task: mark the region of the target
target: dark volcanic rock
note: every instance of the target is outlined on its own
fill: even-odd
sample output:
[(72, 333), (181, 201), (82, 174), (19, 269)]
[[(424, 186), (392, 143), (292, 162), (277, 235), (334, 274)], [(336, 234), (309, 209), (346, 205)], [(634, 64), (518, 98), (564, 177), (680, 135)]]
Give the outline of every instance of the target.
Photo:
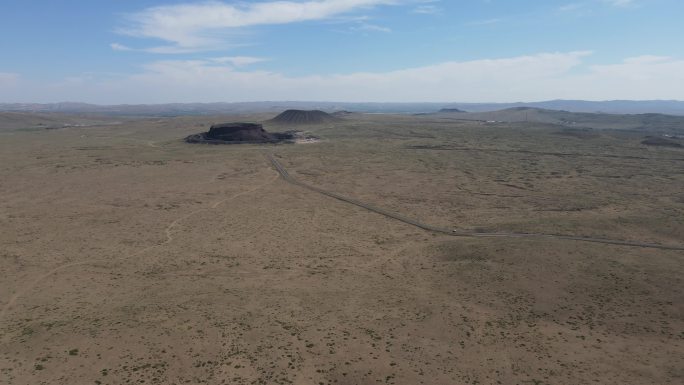
[(265, 142), (272, 141), (276, 138), (264, 130), (262, 125), (254, 123), (224, 123), (224, 124), (211, 125), (209, 132), (205, 134), (207, 139), (227, 141), (233, 141), (242, 142), (246, 141), (251, 142)]
[(339, 119), (325, 112), (318, 110), (286, 110), (271, 120), (271, 122), (281, 124), (298, 124), (298, 125), (327, 123), (339, 121)]
[(672, 140), (667, 139), (660, 137), (648, 137), (640, 143), (651, 146), (658, 146), (678, 148), (682, 148), (683, 146), (679, 142)]
[(211, 126), (208, 132), (188, 136), (185, 140), (190, 143), (232, 144), (230, 143), (273, 143), (293, 139), (294, 134), (290, 132), (282, 133), (270, 133), (264, 130), (262, 124), (250, 123), (225, 123)]

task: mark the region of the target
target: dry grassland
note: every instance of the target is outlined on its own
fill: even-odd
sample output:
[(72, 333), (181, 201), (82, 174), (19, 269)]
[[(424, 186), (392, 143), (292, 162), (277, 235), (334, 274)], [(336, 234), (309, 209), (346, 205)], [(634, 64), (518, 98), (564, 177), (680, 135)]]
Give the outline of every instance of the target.
[(606, 131), (581, 136), (554, 126), (443, 121), (429, 117), (351, 116), (343, 122), (305, 128), (323, 140), (302, 145), (226, 146), (184, 144), (181, 139), (214, 123), (247, 118), (215, 117), (128, 120), (119, 125), (42, 130), (0, 129), (0, 384), (22, 384), (680, 384), (684, 375), (684, 252), (546, 239), (479, 239), (433, 234), (284, 182), (263, 155), (273, 153), (295, 178), (438, 226), (485, 231), (523, 231), (592, 236), (667, 244), (684, 244), (684, 149), (644, 147), (642, 134)]

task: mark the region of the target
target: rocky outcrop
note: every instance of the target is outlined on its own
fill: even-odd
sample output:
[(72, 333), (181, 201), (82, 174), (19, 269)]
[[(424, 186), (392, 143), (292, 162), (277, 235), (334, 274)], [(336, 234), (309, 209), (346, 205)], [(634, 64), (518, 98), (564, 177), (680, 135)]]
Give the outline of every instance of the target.
[(682, 144), (676, 141), (660, 137), (645, 137), (647, 138), (640, 143), (650, 146), (672, 147), (673, 148), (683, 148)]
[(293, 109), (285, 111), (269, 121), (272, 123), (288, 125), (305, 125), (329, 123), (339, 121), (339, 119), (325, 112), (318, 110), (291, 110)]
[(206, 135), (206, 139), (227, 141), (250, 142), (267, 142), (272, 141), (276, 138), (264, 130), (262, 124), (250, 123), (226, 123), (220, 124), (212, 125)]
[(185, 140), (190, 143), (230, 144), (249, 143), (274, 143), (291, 139), (294, 137), (291, 133), (270, 133), (264, 130), (262, 124), (239, 122), (241, 123), (230, 123), (216, 124), (211, 126), (208, 132), (188, 136)]

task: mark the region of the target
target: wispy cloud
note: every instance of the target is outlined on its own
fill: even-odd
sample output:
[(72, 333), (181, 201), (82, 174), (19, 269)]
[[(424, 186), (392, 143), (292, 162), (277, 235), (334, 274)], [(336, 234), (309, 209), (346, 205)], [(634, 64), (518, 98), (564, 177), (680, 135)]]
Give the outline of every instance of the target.
[(578, 2), (568, 3), (560, 6), (558, 9), (561, 12), (590, 12), (595, 9), (602, 4), (605, 6), (616, 8), (632, 8), (637, 6), (637, 2), (634, 0), (588, 0), (583, 2)]
[(19, 81), (19, 75), (15, 73), (0, 72), (0, 85), (8, 85), (16, 83)]
[(627, 7), (636, 5), (636, 1), (634, 0), (602, 0), (603, 2), (613, 6), (620, 7)]
[[(174, 45), (167, 45), (150, 47), (140, 48), (133, 48), (116, 42), (110, 44), (110, 48), (115, 51), (123, 51), (142, 52), (160, 54), (182, 54), (193, 53), (198, 51), (198, 47), (185, 47)], [(221, 47), (224, 48), (228, 48), (228, 44)], [(233, 45), (234, 48), (238, 45)]]
[(491, 18), (493, 19), (477, 20), (466, 23), (466, 25), (471, 26), (480, 26), (496, 24), (501, 22), (502, 20), (498, 18)]
[(421, 14), (437, 14), (441, 12), (441, 10), (438, 6), (429, 4), (427, 5), (420, 5), (414, 8), (412, 12), (414, 13)]
[(111, 43), (110, 46), (111, 49), (117, 51), (132, 51), (133, 49), (129, 47), (119, 43)]
[(221, 57), (209, 59), (213, 62), (224, 64), (230, 64), (236, 67), (242, 67), (261, 62), (268, 61), (268, 59), (255, 57), (241, 56), (234, 56), (230, 57)]
[[(383, 101), (488, 100), (497, 101), (522, 97), (527, 98), (536, 90), (545, 89), (545, 82), (561, 77), (565, 73), (579, 65), (586, 52), (554, 53), (497, 59), (445, 62), (433, 65), (386, 72), (362, 72), (332, 75), (289, 76), (281, 73), (261, 70), (243, 70), (221, 60), (170, 60), (156, 61), (145, 65), (142, 72), (113, 80), (109, 78), (78, 84), (73, 83), (48, 88), (54, 95), (40, 94), (45, 97), (74, 99), (103, 103), (139, 103), (185, 101), (296, 100), (350, 100)], [(0, 99), (17, 98), (17, 94), (1, 89)], [(31, 93), (31, 85), (15, 88), (27, 93)], [(36, 85), (41, 89), (47, 89), (42, 85)]]
[[(225, 89), (231, 89), (238, 100), (359, 100), (359, 94), (364, 100), (380, 101), (475, 100), (500, 100), (506, 98), (520, 96), (539, 86), (540, 82), (559, 77), (581, 64), (581, 60), (589, 52), (572, 52), (568, 53), (555, 53), (497, 59), (446, 62), (433, 65), (388, 72), (363, 72), (347, 74), (292, 77), (280, 73), (267, 71), (243, 71), (208, 61), (160, 61), (148, 64), (145, 72), (131, 77), (131, 82), (166, 95), (181, 95), (180, 90), (185, 90), (184, 98), (201, 98), (205, 101), (226, 99)], [(467, 95), (453, 90), (468, 90)]]
[(351, 27), (352, 32), (353, 31), (357, 31), (376, 32), (381, 32), (388, 33), (393, 31), (389, 28), (373, 24), (365, 22), (361, 22), (363, 23), (360, 23), (356, 26)]
[(567, 12), (576, 11), (581, 9), (585, 7), (585, 4), (581, 3), (568, 3), (570, 4), (566, 4), (559, 7), (558, 10), (562, 12)]
[[(149, 63), (137, 74), (116, 77), (88, 75), (87, 81), (69, 81), (48, 85), (20, 78), (12, 85), (0, 87), (0, 101), (30, 100), (35, 101), (81, 100), (100, 103), (141, 103), (269, 100), (387, 101), (406, 102), (426, 101), (505, 102), (525, 100), (572, 99), (604, 100), (613, 99), (682, 99), (684, 86), (684, 59), (658, 56), (640, 56), (603, 64), (588, 65), (584, 61), (591, 52), (568, 52), (564, 53), (544, 53), (517, 57), (445, 62), (432, 65), (385, 72), (364, 72), (330, 75), (290, 76), (282, 73), (260, 70), (247, 70), (235, 65), (235, 58), (221, 58), (202, 60), (168, 60)], [(17, 79), (13, 74), (8, 79)]]
[(232, 43), (230, 38), (241, 29), (253, 26), (283, 24), (329, 19), (350, 13), (383, 5), (396, 5), (398, 0), (312, 0), (310, 1), (273, 1), (254, 3), (243, 2), (232, 4), (215, 1), (152, 7), (127, 17), (127, 26), (118, 30), (119, 33), (140, 38), (149, 38), (165, 41), (167, 45), (144, 49), (149, 52), (168, 53), (190, 52), (223, 48)]

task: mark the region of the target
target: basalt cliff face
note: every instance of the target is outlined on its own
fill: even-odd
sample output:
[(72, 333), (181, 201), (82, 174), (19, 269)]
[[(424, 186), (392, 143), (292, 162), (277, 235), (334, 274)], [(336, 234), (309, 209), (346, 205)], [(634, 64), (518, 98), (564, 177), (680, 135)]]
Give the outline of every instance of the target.
[(248, 142), (267, 142), (275, 140), (275, 136), (270, 134), (264, 130), (262, 125), (254, 123), (226, 123), (222, 124), (211, 125), (210, 130), (205, 134), (207, 139), (227, 141)]
[(289, 132), (283, 133), (270, 133), (265, 130), (261, 124), (237, 122), (231, 123), (216, 124), (211, 126), (208, 132), (191, 135), (185, 138), (186, 142), (193, 143), (226, 144), (255, 143), (274, 143), (293, 139), (293, 134)]
[(277, 141), (275, 137), (264, 130), (262, 125), (254, 123), (225, 123), (221, 124), (216, 124), (211, 126), (208, 132), (187, 136), (186, 141), (192, 143), (213, 143), (217, 144), (226, 143), (265, 143)]

